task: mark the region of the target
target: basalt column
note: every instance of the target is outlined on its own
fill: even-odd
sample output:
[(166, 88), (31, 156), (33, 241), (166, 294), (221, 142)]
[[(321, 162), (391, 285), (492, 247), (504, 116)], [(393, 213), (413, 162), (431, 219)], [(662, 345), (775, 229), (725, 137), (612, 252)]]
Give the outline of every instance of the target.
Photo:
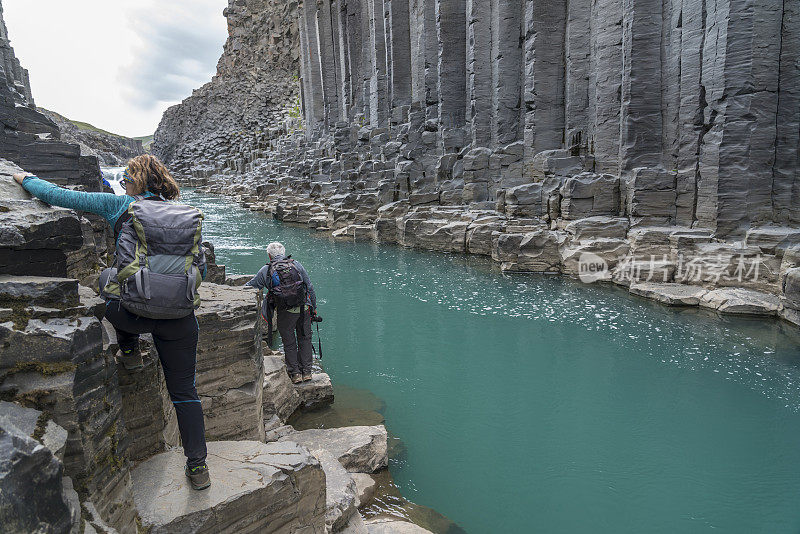
[(593, 2), (590, 22), (592, 46), (592, 63), (590, 83), (590, 93), (593, 97), (592, 103), (593, 129), (592, 137), (589, 143), (589, 150), (595, 154), (595, 171), (619, 174), (621, 87), (622, 55), (622, 0), (597, 0)]
[(638, 222), (653, 224), (673, 224), (675, 217), (675, 174), (663, 168), (662, 67), (662, 29), (663, 17), (661, 0), (623, 0), (623, 55), (620, 159), (622, 196), (626, 204), (627, 213)]
[(419, 103), (426, 111), (426, 119), (436, 119), (438, 115), (438, 41), (436, 19), (436, 0), (409, 0), (411, 49), (412, 100)]
[(798, 157), (800, 150), (800, 60), (800, 1), (786, 1), (784, 7), (781, 35), (780, 78), (777, 118), (775, 165), (773, 171), (773, 200), (774, 217), (777, 222), (800, 224), (800, 161)]
[(476, 146), (490, 146), (492, 137), (492, 78), (491, 47), (492, 43), (491, 24), (491, 2), (484, 0), (466, 0), (467, 45), (466, 56), (466, 63), (467, 119), (469, 123), (472, 143)]
[(704, 114), (706, 106), (706, 90), (702, 82), (702, 70), (704, 46), (706, 35), (705, 3), (694, 0), (683, 0), (681, 6), (681, 15), (682, 19), (680, 61), (678, 129), (677, 139), (678, 143), (676, 189), (677, 196), (676, 209), (676, 222), (681, 225), (690, 226), (695, 218), (696, 192), (699, 170), (699, 154), (705, 129)]
[(371, 71), (370, 82), (370, 124), (374, 127), (383, 127), (387, 125), (388, 113), (388, 95), (386, 49), (384, 20), (385, 16), (383, 0), (367, 0), (368, 6), (370, 54), (370, 67)]
[(700, 176), (698, 187), (697, 218), (700, 224), (715, 230), (720, 236), (739, 233), (750, 223), (761, 223), (771, 220), (773, 211), (772, 192), (775, 157), (776, 122), (784, 120), (777, 118), (781, 39), (783, 4), (782, 0), (766, 0), (756, 3), (740, 0), (709, 0), (706, 5), (708, 26), (703, 57), (703, 78), (708, 106), (706, 113), (706, 132), (701, 147)]
[(585, 151), (589, 134), (589, 77), (590, 55), (590, 29), (591, 0), (568, 0), (565, 43), (565, 143), (575, 156)]
[(408, 118), (403, 116), (403, 112), (411, 103), (412, 92), (411, 61), (411, 46), (409, 0), (386, 0), (388, 15), (386, 29), (386, 39), (390, 46), (386, 47), (391, 51), (388, 57), (390, 81), (389, 85), (392, 123), (397, 124)]
[(355, 115), (363, 112), (363, 72), (362, 15), (362, 0), (342, 0), (342, 6), (340, 28), (340, 36), (347, 61), (343, 66), (342, 70), (346, 72), (342, 79), (347, 97), (347, 114), (350, 121), (355, 120)]
[(521, 139), (523, 133), (521, 128), (522, 60), (523, 55), (521, 38), (523, 14), (522, 0), (491, 0), (491, 12), (492, 64), (493, 68), (492, 81), (492, 142), (494, 146), (503, 146)]
[(320, 0), (317, 4), (316, 25), (319, 55), (321, 70), (322, 89), (325, 123), (328, 128), (332, 127), (340, 117), (339, 96), (339, 70), (338, 31), (338, 27), (333, 24), (333, 16), (331, 0)]
[(541, 151), (561, 148), (564, 135), (564, 40), (566, 13), (566, 0), (525, 0), (525, 83), (524, 92), (525, 114), (525, 144), (524, 166), (525, 177), (534, 178), (533, 157)]
[(466, 18), (465, 4), (463, 0), (437, 0), (436, 7), (438, 38), (438, 72), (439, 76), (438, 97), (440, 128), (444, 152), (458, 151), (463, 145), (463, 131), (460, 136), (455, 130), (463, 129), (466, 109), (466, 78), (464, 72), (466, 53)]
[(318, 128), (324, 120), (324, 103), (322, 85), (322, 75), (320, 63), (316, 21), (317, 13), (317, 5), (316, 0), (306, 0), (300, 9), (301, 44), (304, 52), (303, 61), (304, 89), (307, 132), (310, 136)]

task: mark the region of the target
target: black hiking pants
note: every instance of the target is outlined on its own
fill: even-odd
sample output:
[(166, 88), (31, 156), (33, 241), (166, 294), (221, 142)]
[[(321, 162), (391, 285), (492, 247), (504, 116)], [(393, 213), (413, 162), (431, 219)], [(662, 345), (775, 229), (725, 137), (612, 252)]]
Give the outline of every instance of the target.
[(301, 374), (312, 374), (312, 342), (310, 313), (307, 309), (304, 313), (293, 313), (278, 309), (277, 316), (277, 327), (283, 343), (287, 368), (290, 375)]
[(202, 406), (196, 390), (196, 355), (199, 331), (199, 327), (194, 313), (181, 319), (159, 320), (141, 317), (124, 309), (119, 301), (111, 300), (107, 305), (105, 317), (115, 327), (119, 347), (125, 350), (138, 348), (140, 334), (151, 333), (163, 369), (167, 388), (175, 409), (182, 442), (188, 465), (194, 467), (201, 465), (205, 462), (207, 454)]

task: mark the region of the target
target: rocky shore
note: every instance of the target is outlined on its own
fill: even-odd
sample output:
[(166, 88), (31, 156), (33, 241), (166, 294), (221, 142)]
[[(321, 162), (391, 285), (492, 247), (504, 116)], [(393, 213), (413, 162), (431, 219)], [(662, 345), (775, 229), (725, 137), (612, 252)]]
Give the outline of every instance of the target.
[[(702, 307), (722, 314), (778, 317), (800, 327), (800, 230), (772, 226), (750, 230), (742, 240), (722, 240), (705, 230), (674, 226), (631, 226), (629, 219), (609, 214), (570, 219), (559, 218), (552, 226), (544, 221), (528, 217), (514, 217), (510, 212), (529, 208), (530, 204), (513, 204), (505, 210), (464, 209), (457, 206), (412, 205), (407, 200), (381, 205), (379, 195), (373, 192), (322, 195), (304, 191), (305, 182), (287, 177), (273, 181), (242, 183), (254, 179), (251, 175), (246, 178), (217, 176), (211, 184), (198, 187), (199, 191), (229, 196), (254, 211), (268, 213), (278, 220), (306, 225), (314, 231), (328, 232), (337, 239), (369, 241), (444, 252), (475, 254), (491, 257), (503, 271), (560, 274), (581, 278), (589, 282), (612, 283), (628, 288), (631, 294), (655, 300), (669, 306)], [(588, 273), (580, 270), (597, 264), (608, 270)], [(570, 194), (569, 186), (556, 194)]]
[[(299, 37), (303, 130), (297, 130), (297, 120), (275, 113), (278, 126), (268, 130), (252, 129), (224, 143), (202, 141), (207, 124), (188, 125), (201, 116), (188, 104), (174, 108), (160, 126), (155, 149), (186, 183), (229, 196), (282, 220), (332, 232), (336, 237), (491, 256), (504, 270), (563, 274), (627, 286), (631, 293), (671, 305), (704, 307), (721, 313), (778, 316), (797, 326), (800, 229), (798, 62), (800, 29), (794, 5), (761, 5), (751, 8), (728, 1), (725, 9), (707, 10), (703, 3), (649, 0), (538, 4), (517, 0), (466, 3), (450, 0), (321, 0), (298, 3), (295, 15)], [(263, 50), (228, 46), (219, 62), (235, 69)], [(249, 21), (229, 16), (230, 44), (255, 28)], [(191, 153), (169, 136), (195, 127)], [(248, 4), (252, 13), (271, 6)]]
[(392, 516), (360, 515), (371, 499), (372, 476), (385, 478), (388, 461), (387, 431), (383, 425), (298, 431), (286, 423), (292, 415), (330, 405), (334, 400), (330, 377), (320, 371), (313, 382), (292, 386), (282, 355), (263, 344), (256, 291), (242, 286), (242, 277), (226, 277), (224, 267), (213, 263), (209, 281), (200, 288), (203, 305), (196, 313), (201, 332), (198, 351), (197, 386), (204, 410), (213, 485), (203, 493), (192, 490), (185, 478), (176, 417), (151, 340), (144, 338), (145, 366), (140, 372), (129, 372), (115, 362), (117, 346), (113, 328), (103, 318), (105, 304), (96, 294), (97, 275), (111, 259), (107, 223), (35, 200), (12, 180), (12, 173), (28, 171), (59, 184), (85, 191), (100, 191), (101, 178), (97, 158), (82, 156), (80, 146), (63, 142), (58, 126), (34, 108), (28, 77), (13, 54), (5, 25), (0, 22), (0, 104), (4, 129), (0, 133), (0, 522), (4, 533), (50, 532), (55, 534), (222, 533), (429, 532)]
[[(292, 386), (282, 353), (270, 350), (263, 341), (256, 291), (240, 285), (241, 279), (224, 277), (224, 267), (215, 265), (219, 284), (208, 282), (201, 287), (203, 305), (197, 313), (201, 333), (198, 350), (197, 386), (204, 409), (213, 485), (207, 493), (193, 492), (184, 478), (177, 423), (152, 343), (145, 339), (145, 369), (131, 373), (115, 363), (116, 342), (113, 329), (102, 317), (104, 303), (58, 262), (42, 265), (36, 277), (13, 265), (0, 278), (0, 455), (0, 517), (8, 532), (108, 533), (163, 532), (347, 532), (351, 533), (428, 531), (388, 516), (364, 519), (357, 509), (370, 503), (360, 499), (355, 473), (368, 478), (388, 466), (387, 432), (384, 425), (297, 431), (285, 423), (293, 414), (330, 405), (334, 400), (330, 377), (320, 371), (311, 383)], [(0, 160), (0, 252), (13, 253), (20, 247), (33, 247), (45, 257), (57, 257), (82, 248), (93, 250), (95, 266), (105, 261), (86, 241), (79, 216), (69, 210), (48, 207), (11, 182), (10, 174), (21, 170), (10, 162)]]

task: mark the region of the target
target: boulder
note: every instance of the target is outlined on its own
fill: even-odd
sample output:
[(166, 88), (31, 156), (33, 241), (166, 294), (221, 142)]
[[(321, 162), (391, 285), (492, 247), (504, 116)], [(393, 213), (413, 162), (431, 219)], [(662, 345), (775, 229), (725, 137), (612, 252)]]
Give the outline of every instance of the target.
[(766, 227), (753, 228), (747, 231), (745, 242), (747, 246), (757, 246), (763, 253), (775, 255), (782, 257), (785, 251), (790, 248), (800, 244), (800, 229), (796, 228), (775, 226), (764, 226)]
[(177, 449), (154, 456), (132, 470), (135, 502), (143, 528), (154, 534), (184, 532), (218, 534), (248, 532), (271, 533), (298, 532), (321, 533), (325, 532), (326, 494), (325, 475), (319, 462), (307, 449), (291, 442), (273, 443), (266, 444), (252, 441), (208, 442), (208, 464), (212, 480), (212, 486), (201, 493), (191, 489), (183, 471), (185, 460), (181, 450)]
[(780, 299), (776, 296), (751, 290), (735, 288), (727, 288), (709, 291), (700, 298), (700, 307), (710, 308), (724, 314), (739, 315), (750, 315), (775, 316), (781, 309)]
[[(56, 534), (70, 534), (79, 518), (74, 514), (65, 492), (62, 463), (56, 458), (51, 450), (14, 425), (9, 414), (10, 411), (6, 405), (4, 417), (0, 417), (0, 522), (4, 532), (21, 533), (46, 532)], [(28, 419), (25, 414), (18, 414), (22, 420)]]
[(49, 419), (47, 415), (40, 411), (17, 404), (4, 401), (0, 401), (0, 426), (7, 426), (12, 425), (25, 435), (38, 441), (49, 450), (59, 460), (63, 459), (68, 434), (66, 430)]
[(328, 374), (324, 373), (313, 373), (311, 381), (303, 382), (293, 387), (299, 396), (300, 404), (304, 410), (315, 410), (334, 403), (334, 393), (332, 383)]
[(591, 217), (569, 222), (564, 230), (576, 241), (602, 239), (625, 239), (630, 225), (628, 218), (618, 217), (597, 216), (599, 217)]
[(376, 493), (377, 488), (377, 484), (374, 478), (370, 474), (362, 473), (350, 473), (355, 483), (356, 487), (357, 506), (360, 507), (364, 505), (373, 499)]
[(502, 264), (503, 270), (510, 270), (526, 272), (535, 272), (556, 273), (561, 272), (561, 263), (560, 248), (566, 239), (564, 234), (543, 229), (525, 234), (520, 241), (518, 253), (515, 261)]
[(325, 474), (326, 492), (326, 508), (325, 521), (328, 532), (338, 532), (346, 526), (355, 512), (358, 505), (356, 484), (352, 476), (331, 453), (323, 449), (312, 450), (313, 455), (318, 459)]
[(505, 229), (505, 223), (497, 217), (484, 217), (476, 220), (468, 227), (466, 235), (466, 247), (468, 253), (482, 255), (491, 256), (492, 253), (493, 241), (497, 235)]
[(796, 310), (800, 310), (800, 268), (792, 268), (787, 271), (784, 278), (783, 289), (783, 300), (784, 306)]
[(333, 454), (349, 472), (371, 473), (386, 467), (388, 463), (388, 436), (384, 425), (376, 426), (358, 426), (328, 429), (315, 429), (293, 432), (279, 439), (279, 441), (293, 441), (305, 446), (312, 450), (324, 449)]
[(560, 190), (561, 198), (561, 216), (567, 220), (574, 220), (588, 217), (604, 215), (612, 216), (619, 214), (620, 200), (619, 178), (608, 174), (597, 174), (585, 172), (566, 179)]
[(542, 183), (533, 183), (516, 186), (506, 190), (505, 197), (505, 212), (510, 217), (539, 217), (545, 214), (545, 205), (543, 201)]
[(586, 263), (601, 261), (604, 265), (606, 274), (602, 279), (611, 279), (611, 269), (615, 268), (627, 255), (629, 251), (629, 244), (626, 240), (601, 238), (595, 240), (571, 243), (562, 247), (560, 252), (563, 273), (578, 276), (586, 275), (580, 269), (586, 269)]
[(637, 282), (630, 285), (630, 293), (647, 298), (652, 299), (669, 306), (697, 306), (708, 291), (700, 287), (674, 283), (657, 283)]

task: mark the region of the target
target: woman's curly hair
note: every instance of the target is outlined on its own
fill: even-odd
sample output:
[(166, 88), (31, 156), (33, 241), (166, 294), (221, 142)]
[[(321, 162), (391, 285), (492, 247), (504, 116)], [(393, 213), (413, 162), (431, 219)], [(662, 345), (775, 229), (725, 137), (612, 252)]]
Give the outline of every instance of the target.
[(148, 154), (144, 154), (128, 160), (126, 169), (127, 173), (135, 187), (135, 194), (143, 194), (146, 190), (156, 195), (160, 195), (167, 200), (172, 200), (178, 198), (180, 194), (180, 189), (177, 183), (172, 177), (166, 167), (159, 159), (152, 155)]

